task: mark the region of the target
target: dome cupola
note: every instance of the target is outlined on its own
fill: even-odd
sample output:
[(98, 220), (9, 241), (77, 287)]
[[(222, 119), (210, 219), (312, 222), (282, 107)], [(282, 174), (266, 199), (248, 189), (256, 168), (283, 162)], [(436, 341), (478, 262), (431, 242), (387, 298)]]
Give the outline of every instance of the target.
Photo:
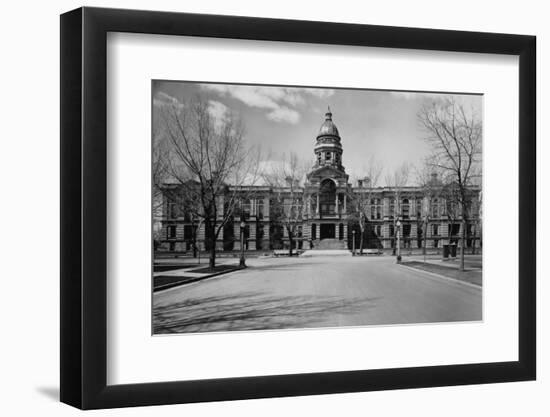
[(332, 119), (332, 113), (329, 107), (325, 116), (325, 120), (321, 126), (318, 133), (314, 150), (316, 157), (316, 167), (329, 166), (343, 171), (342, 160), (342, 155), (343, 151), (341, 143), (341, 139), (337, 128)]
[(321, 126), (318, 134), (317, 137), (318, 138), (325, 136), (332, 136), (337, 138), (340, 139), (339, 133), (337, 128), (333, 121), (332, 120), (332, 113), (330, 109), (330, 107), (328, 107), (328, 111), (325, 115), (325, 121)]

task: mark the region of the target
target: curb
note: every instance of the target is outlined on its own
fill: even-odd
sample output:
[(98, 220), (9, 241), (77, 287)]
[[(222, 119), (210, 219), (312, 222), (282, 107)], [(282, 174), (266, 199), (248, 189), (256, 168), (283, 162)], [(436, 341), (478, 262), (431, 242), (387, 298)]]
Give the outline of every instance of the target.
[(427, 271), (410, 266), (404, 265), (406, 264), (400, 263), (401, 266), (418, 272), (422, 272), (435, 277), (452, 282), (464, 285), (473, 288), (480, 290), (482, 290), (483, 286), (464, 281), (439, 274), (433, 272)]
[(204, 276), (200, 277), (195, 277), (184, 281), (180, 281), (168, 284), (155, 288), (153, 286), (153, 293), (159, 292), (161, 291), (170, 289), (179, 286), (193, 283), (207, 279), (219, 276), (225, 274), (245, 269), (247, 268), (238, 267), (232, 270), (222, 271)]

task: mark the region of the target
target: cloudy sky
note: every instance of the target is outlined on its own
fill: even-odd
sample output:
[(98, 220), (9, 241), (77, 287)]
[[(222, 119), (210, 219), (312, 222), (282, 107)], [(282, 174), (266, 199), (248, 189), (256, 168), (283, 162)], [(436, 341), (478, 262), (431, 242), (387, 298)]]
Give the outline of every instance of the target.
[[(314, 161), (313, 149), (317, 134), (329, 105), (333, 114), (333, 120), (339, 130), (344, 150), (342, 162), (351, 178), (363, 175), (365, 167), (371, 157), (381, 161), (386, 172), (391, 172), (406, 160), (418, 166), (430, 152), (423, 138), (425, 134), (418, 123), (416, 115), (421, 105), (427, 100), (433, 100), (434, 94), (364, 90), (263, 86), (166, 81), (154, 81), (152, 89), (154, 108), (165, 103), (181, 103), (193, 99), (199, 95), (209, 103), (211, 113), (220, 118), (229, 110), (240, 116), (246, 126), (246, 140), (252, 145), (260, 145), (270, 160), (280, 159), (284, 153), (294, 152), (304, 159)], [(457, 99), (476, 112), (482, 112), (482, 96), (456, 95)], [(382, 184), (385, 171), (381, 179)]]

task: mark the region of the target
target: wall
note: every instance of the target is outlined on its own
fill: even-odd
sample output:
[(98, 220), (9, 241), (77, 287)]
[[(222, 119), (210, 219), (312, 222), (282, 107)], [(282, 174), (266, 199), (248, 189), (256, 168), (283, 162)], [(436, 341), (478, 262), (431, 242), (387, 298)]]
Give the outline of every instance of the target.
[[(3, 415), (77, 415), (77, 411), (58, 402), (58, 317), (59, 231), (58, 150), (59, 90), (58, 15), (62, 12), (80, 6), (78, 1), (61, 0), (56, 2), (4, 2), (2, 9), (2, 98), (0, 102), (2, 118), (2, 212), (2, 300), (0, 304), (2, 325), (1, 381), (3, 398), (0, 408)], [(549, 83), (541, 74), (549, 74), (550, 34), (544, 2), (531, 0), (508, 2), (466, 0), (445, 5), (439, 0), (376, 2), (345, 0), (337, 1), (307, 1), (279, 0), (275, 2), (206, 0), (200, 2), (124, 0), (119, 2), (87, 0), (86, 5), (305, 19), (532, 34), (538, 35), (539, 173), (539, 212), (549, 205), (548, 186), (543, 195), (542, 181), (549, 179), (549, 164), (541, 168), (543, 157), (550, 157), (547, 143), (543, 146), (540, 139), (550, 132), (540, 116), (548, 111)], [(455, 416), (474, 415), (543, 415), (548, 412), (547, 394), (550, 390), (549, 339), (550, 303), (539, 303), (539, 380), (535, 382), (338, 395), (147, 408), (98, 412), (93, 415), (167, 416), (184, 414), (198, 416), (361, 415)], [(546, 300), (550, 297), (549, 266), (541, 264), (539, 270), (539, 301)], [(539, 236), (549, 231), (549, 221), (539, 216)], [(549, 244), (540, 240), (539, 250), (541, 254), (550, 249)]]

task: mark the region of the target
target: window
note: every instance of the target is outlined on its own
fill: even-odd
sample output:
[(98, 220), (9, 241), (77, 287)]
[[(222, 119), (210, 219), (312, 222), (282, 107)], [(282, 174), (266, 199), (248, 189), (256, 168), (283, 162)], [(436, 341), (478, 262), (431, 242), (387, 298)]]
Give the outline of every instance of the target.
[(395, 211), (395, 199), (391, 199), (390, 201), (389, 210), (389, 217), (392, 218), (394, 217)]
[(439, 225), (435, 224), (433, 224), (432, 227), (432, 235), (437, 236), (439, 235)]
[(325, 154), (325, 158), (328, 162), (329, 161), (331, 160), (331, 156), (332, 156), (331, 152), (326, 152)]
[(409, 213), (410, 209), (409, 200), (407, 199), (403, 199), (402, 202), (401, 213), (404, 219), (410, 218), (409, 217)]
[(257, 204), (257, 216), (259, 220), (262, 220), (264, 215), (264, 202), (263, 198), (261, 198), (256, 200)]
[(381, 227), (382, 226), (378, 225), (376, 227), (376, 234), (379, 238), (381, 235)]
[(420, 199), (416, 199), (416, 214), (419, 219), (422, 215), (422, 200)]
[(393, 224), (389, 225), (389, 228), (390, 236), (394, 236), (395, 234), (395, 228)]
[(459, 235), (460, 231), (460, 224), (449, 224), (448, 227), (448, 235), (450, 236), (454, 236)]
[(247, 200), (244, 201), (242, 205), (242, 214), (244, 219), (249, 219), (251, 214), (252, 200), (247, 199)]
[(432, 217), (435, 218), (439, 218), (439, 203), (438, 199), (434, 199), (432, 202)]
[(169, 202), (168, 203), (168, 217), (171, 218), (177, 218), (178, 216), (176, 203), (175, 203), (171, 201)]
[(175, 239), (176, 237), (176, 227), (175, 225), (171, 225), (167, 227), (167, 237), (170, 239)]
[(311, 235), (313, 240), (316, 240), (317, 237), (316, 236), (317, 225), (316, 224), (312, 224), (311, 229)]
[(322, 156), (321, 153), (318, 153), (318, 159), (317, 157), (318, 163), (319, 164), (321, 164), (322, 160)]

